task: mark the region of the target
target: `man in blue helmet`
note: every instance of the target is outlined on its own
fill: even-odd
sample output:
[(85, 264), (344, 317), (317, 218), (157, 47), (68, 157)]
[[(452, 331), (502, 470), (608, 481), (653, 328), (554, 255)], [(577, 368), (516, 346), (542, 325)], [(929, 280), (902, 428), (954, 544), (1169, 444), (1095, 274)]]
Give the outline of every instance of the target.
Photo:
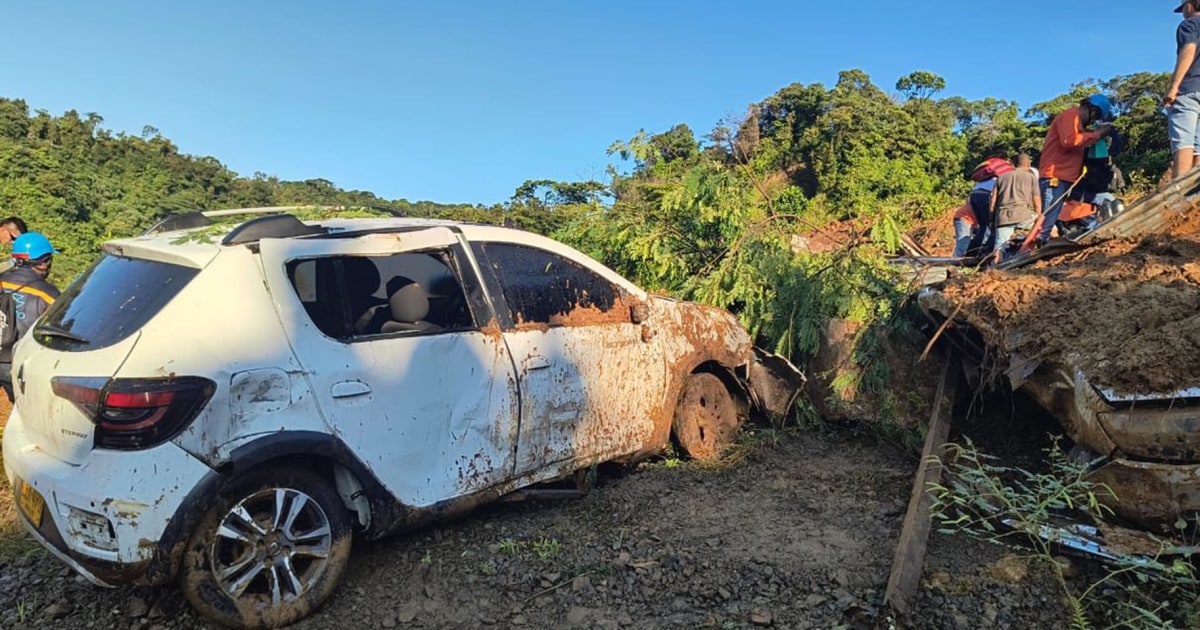
[(1086, 154), (1089, 148), (1106, 139), (1112, 134), (1113, 109), (1110, 100), (1102, 94), (1093, 94), (1056, 116), (1047, 132), (1039, 163), (1040, 176), (1039, 185), (1042, 198), (1042, 212), (1036, 237), (1041, 242), (1048, 240), (1058, 220), (1059, 213), (1073, 186), (1082, 178)]
[(53, 261), (53, 256), (58, 252), (44, 235), (37, 233), (25, 233), (15, 239), (12, 245), (13, 268), (0, 274), (0, 385), (12, 401), (13, 397), (11, 377), (12, 348), (16, 341), (28, 333), (33, 324), (54, 302), (59, 296), (59, 290), (47, 280)]
[(1183, 14), (1183, 20), (1177, 29), (1177, 57), (1172, 79), (1163, 102), (1168, 108), (1169, 135), (1172, 153), (1172, 179), (1178, 178), (1196, 166), (1200, 164), (1200, 156), (1196, 153), (1200, 140), (1200, 64), (1195, 63), (1200, 54), (1200, 0), (1183, 0), (1174, 11)]

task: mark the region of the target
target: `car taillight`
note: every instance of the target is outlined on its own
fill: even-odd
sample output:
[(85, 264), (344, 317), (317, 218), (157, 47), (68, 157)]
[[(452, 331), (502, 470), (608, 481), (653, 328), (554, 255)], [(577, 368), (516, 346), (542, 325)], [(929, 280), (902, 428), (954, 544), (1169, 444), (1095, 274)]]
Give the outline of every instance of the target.
[(53, 377), (52, 390), (58, 396), (74, 404), (96, 425), (95, 447), (119, 450), (134, 450), (152, 447), (171, 439), (184, 429), (199, 413), (215, 391), (215, 383), (202, 377), (176, 377), (157, 379), (119, 379), (64, 377)]

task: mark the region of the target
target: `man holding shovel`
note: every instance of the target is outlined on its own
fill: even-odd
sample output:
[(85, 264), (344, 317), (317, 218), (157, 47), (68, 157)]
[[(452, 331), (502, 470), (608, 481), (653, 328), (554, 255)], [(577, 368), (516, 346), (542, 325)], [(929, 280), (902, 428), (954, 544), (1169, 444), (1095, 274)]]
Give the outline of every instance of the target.
[[(1101, 94), (1093, 94), (1055, 117), (1046, 135), (1039, 164), (1040, 176), (1039, 184), (1042, 200), (1042, 213), (1039, 218), (1040, 228), (1032, 231), (1026, 246), (1034, 240), (1044, 243), (1048, 241), (1070, 189), (1082, 178), (1086, 150), (1111, 134), (1112, 106), (1108, 98)], [(1088, 131), (1087, 126), (1096, 124), (1095, 130)]]

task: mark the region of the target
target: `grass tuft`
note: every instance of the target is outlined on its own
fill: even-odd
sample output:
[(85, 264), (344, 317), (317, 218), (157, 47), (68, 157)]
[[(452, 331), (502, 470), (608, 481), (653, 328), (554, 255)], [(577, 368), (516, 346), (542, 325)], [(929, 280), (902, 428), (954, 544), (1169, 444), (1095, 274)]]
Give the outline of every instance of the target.
[[(19, 522), (17, 516), (17, 510), (13, 494), (6, 475), (0, 473), (0, 558), (9, 558), (23, 556), (28, 554), (41, 552), (41, 547), (28, 534)], [(11, 405), (5, 396), (0, 395), (0, 440), (2, 440), (4, 427), (11, 411)], [(3, 470), (3, 456), (0, 452), (0, 470)]]

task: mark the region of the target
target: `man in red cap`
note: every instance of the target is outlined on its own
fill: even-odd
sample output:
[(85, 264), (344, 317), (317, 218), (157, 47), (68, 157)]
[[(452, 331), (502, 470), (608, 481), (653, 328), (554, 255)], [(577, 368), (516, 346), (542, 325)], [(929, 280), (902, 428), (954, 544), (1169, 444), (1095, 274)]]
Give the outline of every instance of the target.
[(1173, 77), (1163, 103), (1168, 107), (1169, 134), (1172, 153), (1172, 178), (1178, 178), (1200, 163), (1196, 151), (1200, 125), (1200, 64), (1195, 63), (1200, 50), (1200, 0), (1184, 0), (1174, 11), (1183, 14), (1183, 20), (1177, 30), (1177, 57)]
[(1005, 159), (992, 157), (979, 164), (972, 173), (971, 179), (976, 182), (968, 197), (968, 204), (971, 208), (975, 219), (975, 232), (966, 250), (965, 256), (972, 257), (990, 254), (994, 246), (995, 233), (993, 218), (991, 213), (992, 199), (997, 178), (1014, 170), (1012, 163)]

